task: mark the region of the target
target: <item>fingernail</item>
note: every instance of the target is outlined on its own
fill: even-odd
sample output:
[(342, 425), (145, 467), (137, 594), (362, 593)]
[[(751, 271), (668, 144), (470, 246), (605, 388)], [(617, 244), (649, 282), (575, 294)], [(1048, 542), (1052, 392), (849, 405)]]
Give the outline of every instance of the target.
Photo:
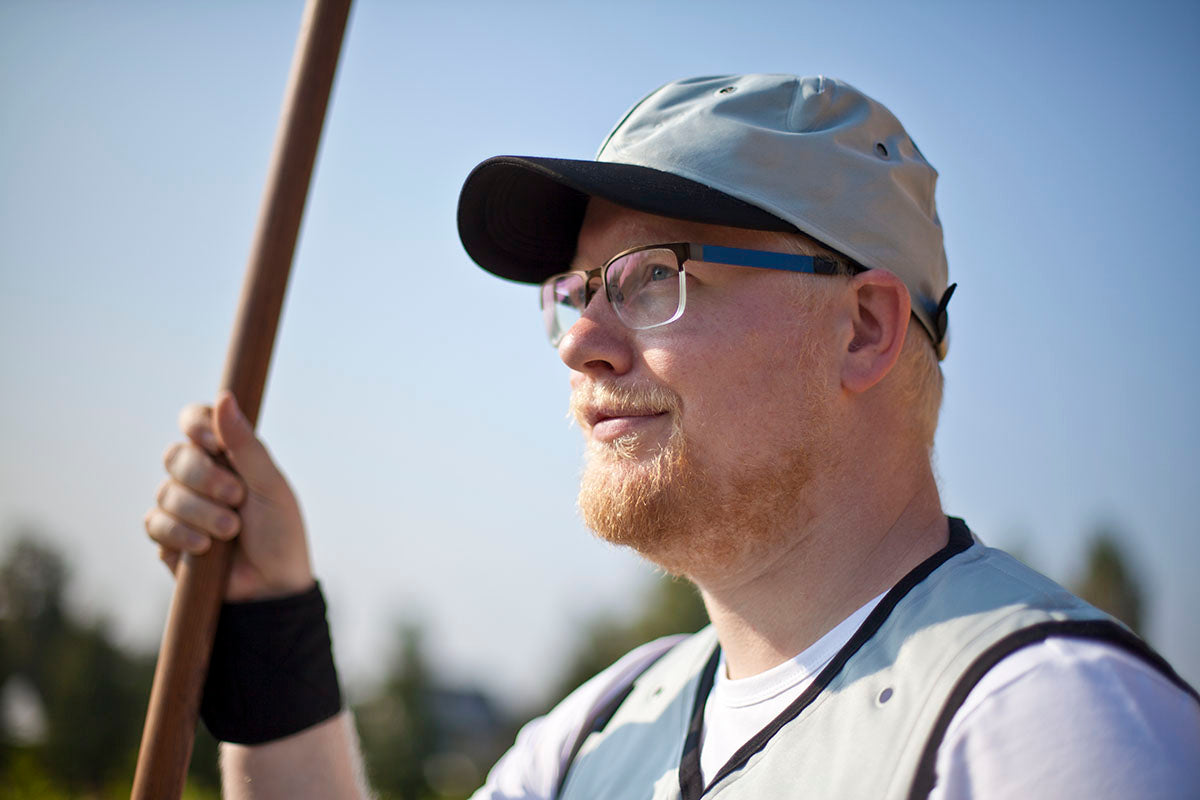
[(205, 430), (200, 433), (201, 442), (205, 449), (214, 452), (220, 450), (220, 445), (214, 433), (209, 430)]
[(187, 540), (187, 548), (190, 553), (197, 554), (205, 552), (208, 548), (210, 543), (208, 538), (193, 533), (188, 535)]
[(231, 515), (223, 514), (217, 518), (217, 525), (220, 532), (228, 536), (233, 534), (237, 530), (238, 522), (236, 518)]
[(224, 484), (218, 491), (219, 498), (224, 502), (232, 506), (239, 502), (241, 498), (241, 490), (239, 486), (232, 484)]

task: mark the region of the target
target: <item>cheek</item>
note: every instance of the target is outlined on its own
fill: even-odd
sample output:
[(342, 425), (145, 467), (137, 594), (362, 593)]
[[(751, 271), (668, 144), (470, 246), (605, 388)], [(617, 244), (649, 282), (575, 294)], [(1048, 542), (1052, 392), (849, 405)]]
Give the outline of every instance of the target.
[(643, 351), (647, 365), (657, 381), (673, 389), (683, 399), (683, 430), (696, 449), (710, 462), (742, 461), (744, 452), (768, 448), (801, 427), (812, 395), (804, 367), (810, 348), (804, 346), (803, 336), (794, 320), (772, 320), (759, 318), (756, 324), (744, 324), (745, 316), (719, 320), (711, 330), (719, 331), (719, 336), (705, 336), (702, 347), (686, 330)]

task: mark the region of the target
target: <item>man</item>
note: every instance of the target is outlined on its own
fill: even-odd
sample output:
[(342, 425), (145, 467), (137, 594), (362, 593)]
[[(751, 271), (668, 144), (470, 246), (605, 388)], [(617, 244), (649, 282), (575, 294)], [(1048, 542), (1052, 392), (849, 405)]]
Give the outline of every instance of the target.
[[(963, 522), (944, 516), (930, 463), (947, 343), (947, 271), (934, 199), (935, 173), (890, 111), (844, 83), (824, 78), (754, 75), (681, 81), (650, 94), (619, 123), (593, 162), (504, 157), (484, 161), (467, 179), (460, 199), (459, 230), (468, 253), (488, 271), (540, 285), (547, 333), (571, 372), (572, 409), (589, 445), (579, 504), (590, 528), (698, 585), (714, 624), (695, 636), (651, 643), (632, 652), (526, 728), (479, 792), (480, 797), (576, 798), (823, 797), (1184, 797), (1200, 788), (1200, 711), (1194, 691), (1135, 636), (1046, 579), (976, 541)], [(172, 567), (181, 551), (202, 552), (211, 538), (241, 537), (204, 703), (205, 720), (225, 744), (223, 766), (229, 796), (352, 796), (363, 791), (350, 723), (342, 711), (299, 512), (290, 489), (227, 395), (214, 408), (185, 408), (181, 424), (190, 441), (166, 452), (168, 474), (146, 526)], [(227, 452), (241, 479), (212, 463), (219, 450)]]

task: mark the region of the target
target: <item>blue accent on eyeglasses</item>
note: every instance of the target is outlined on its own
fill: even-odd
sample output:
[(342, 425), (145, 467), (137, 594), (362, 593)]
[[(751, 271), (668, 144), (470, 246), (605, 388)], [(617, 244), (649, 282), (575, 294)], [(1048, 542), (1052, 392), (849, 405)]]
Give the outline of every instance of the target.
[(836, 263), (829, 258), (721, 246), (692, 244), (691, 258), (698, 261), (729, 265), (816, 274), (828, 274), (836, 270)]

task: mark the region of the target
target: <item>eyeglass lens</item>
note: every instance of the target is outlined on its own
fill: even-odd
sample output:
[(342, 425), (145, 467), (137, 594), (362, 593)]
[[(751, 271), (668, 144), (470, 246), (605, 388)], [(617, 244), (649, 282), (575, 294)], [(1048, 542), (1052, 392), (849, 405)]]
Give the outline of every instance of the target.
[(553, 346), (557, 346), (562, 337), (579, 318), (586, 303), (586, 279), (583, 273), (566, 273), (543, 283), (541, 290), (541, 304), (543, 319), (546, 331)]
[[(638, 330), (654, 327), (671, 321), (678, 316), (681, 305), (681, 271), (675, 251), (663, 248), (651, 248), (630, 253), (610, 262), (604, 271), (610, 300), (617, 315), (627, 327)], [(581, 315), (588, 299), (584, 274), (579, 271), (558, 276), (543, 284), (541, 302), (544, 324), (552, 344), (556, 345)]]
[(646, 329), (672, 320), (678, 312), (680, 303), (680, 271), (677, 257), (672, 250), (656, 248), (636, 251), (613, 261), (606, 270), (606, 279), (611, 300), (620, 319), (631, 329)]

